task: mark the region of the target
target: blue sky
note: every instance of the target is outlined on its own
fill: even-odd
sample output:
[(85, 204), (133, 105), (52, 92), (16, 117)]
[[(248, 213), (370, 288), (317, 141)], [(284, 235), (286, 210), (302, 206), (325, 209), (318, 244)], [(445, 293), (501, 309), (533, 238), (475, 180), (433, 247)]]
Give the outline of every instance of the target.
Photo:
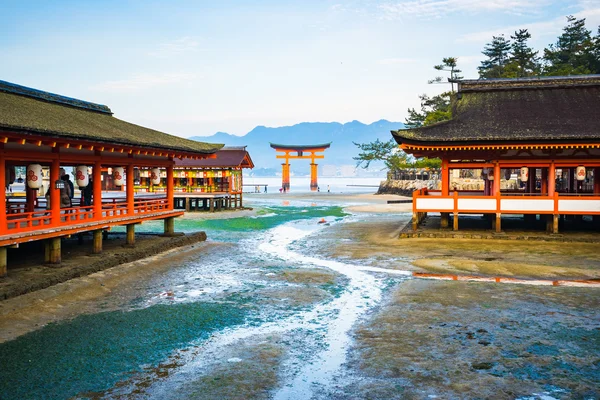
[(466, 78), (476, 78), (483, 47), (495, 34), (511, 35), (516, 29), (527, 28), (533, 36), (530, 44), (539, 50), (554, 42), (566, 23), (566, 14), (587, 19), (587, 25), (595, 34), (600, 24), (600, 0), (517, 0), (301, 1), (51, 1), (3, 0), (0, 4), (0, 55), (0, 79), (52, 92), (108, 105), (118, 118), (181, 136), (208, 135), (221, 131), (242, 135), (257, 125), (280, 126), (306, 121), (360, 121), (368, 123), (381, 119), (404, 121), (407, 107), (419, 107), (418, 94), (434, 94), (443, 90), (445, 85), (428, 85), (427, 81), (438, 74), (432, 67), (448, 56), (457, 56)]

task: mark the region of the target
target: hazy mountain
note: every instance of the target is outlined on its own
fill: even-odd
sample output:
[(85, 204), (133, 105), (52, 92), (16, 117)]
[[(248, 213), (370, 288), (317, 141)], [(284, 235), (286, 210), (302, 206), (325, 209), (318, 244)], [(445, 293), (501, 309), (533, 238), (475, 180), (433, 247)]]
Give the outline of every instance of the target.
[[(246, 146), (255, 164), (255, 169), (274, 169), (278, 172), (281, 168), (281, 161), (275, 158), (276, 151), (270, 147), (269, 143), (286, 144), (321, 144), (331, 142), (331, 147), (325, 151), (325, 159), (318, 162), (320, 166), (327, 165), (352, 165), (356, 163), (352, 158), (358, 154), (358, 149), (352, 142), (365, 143), (379, 139), (386, 142), (391, 139), (390, 131), (404, 128), (404, 123), (381, 120), (368, 125), (355, 121), (343, 124), (335, 122), (327, 123), (316, 122), (312, 123), (305, 122), (290, 126), (272, 128), (259, 125), (242, 137), (221, 132), (208, 136), (199, 136), (191, 137), (192, 140), (226, 144), (232, 146)], [(309, 172), (309, 160), (293, 160), (291, 168), (294, 173), (305, 174)]]

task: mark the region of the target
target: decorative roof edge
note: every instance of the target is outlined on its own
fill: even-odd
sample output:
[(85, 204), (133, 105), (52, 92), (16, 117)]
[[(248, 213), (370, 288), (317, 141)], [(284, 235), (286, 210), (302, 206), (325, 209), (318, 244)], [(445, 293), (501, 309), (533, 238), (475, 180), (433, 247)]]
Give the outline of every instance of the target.
[(0, 81), (0, 91), (3, 92), (32, 98), (38, 100), (44, 101), (86, 110), (111, 115), (113, 114), (108, 106), (81, 100), (35, 89), (1, 80)]
[(278, 149), (286, 149), (295, 150), (302, 149), (300, 150), (317, 149), (324, 149), (329, 148), (332, 142), (327, 143), (323, 144), (309, 145), (289, 145), (277, 144), (269, 142), (271, 148)]
[(522, 78), (509, 78), (487, 79), (465, 80), (448, 80), (458, 84), (458, 93), (465, 92), (505, 90), (528, 89), (544, 89), (561, 88), (570, 87), (568, 88), (587, 86), (600, 86), (600, 74), (592, 75), (556, 76), (546, 76)]

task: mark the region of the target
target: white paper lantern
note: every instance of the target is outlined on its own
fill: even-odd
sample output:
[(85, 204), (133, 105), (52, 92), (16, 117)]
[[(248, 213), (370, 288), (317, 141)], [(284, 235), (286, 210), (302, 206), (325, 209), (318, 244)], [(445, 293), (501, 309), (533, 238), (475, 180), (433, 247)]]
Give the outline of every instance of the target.
[(113, 176), (113, 181), (116, 186), (123, 186), (124, 184), (124, 168), (122, 167), (115, 167), (112, 174)]
[(528, 181), (529, 177), (529, 172), (528, 167), (522, 167), (520, 170), (520, 178), (522, 182), (524, 182)]
[(30, 189), (34, 189), (36, 190), (41, 188), (42, 184), (43, 177), (42, 172), (42, 166), (38, 164), (32, 164), (27, 166), (26, 178), (27, 184)]
[(81, 165), (76, 167), (76, 172), (75, 179), (76, 177), (76, 182), (79, 188), (83, 188), (87, 186), (88, 186), (89, 182), (88, 167), (84, 165)]
[(159, 185), (161, 180), (161, 172), (159, 168), (153, 168), (151, 171), (151, 176), (150, 174), (151, 181), (153, 185)]
[(582, 181), (585, 180), (586, 176), (586, 168), (583, 166), (578, 166), (576, 169), (576, 178), (578, 181)]

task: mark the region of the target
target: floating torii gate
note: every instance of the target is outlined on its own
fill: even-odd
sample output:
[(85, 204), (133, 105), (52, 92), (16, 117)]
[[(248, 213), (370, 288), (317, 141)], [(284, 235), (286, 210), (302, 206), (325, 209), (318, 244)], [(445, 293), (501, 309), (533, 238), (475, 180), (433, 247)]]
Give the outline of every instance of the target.
[[(317, 173), (318, 164), (314, 163), (316, 159), (324, 159), (324, 155), (315, 153), (321, 152), (330, 147), (331, 141), (330, 143), (314, 145), (285, 145), (270, 143), (270, 146), (278, 152), (284, 152), (276, 155), (276, 158), (281, 159), (285, 159), (285, 163), (282, 163), (282, 188), (285, 190), (289, 190), (290, 186), (290, 159), (311, 159), (311, 180), (310, 187), (312, 191), (318, 190)], [(295, 155), (291, 155), (290, 153), (296, 153)]]

